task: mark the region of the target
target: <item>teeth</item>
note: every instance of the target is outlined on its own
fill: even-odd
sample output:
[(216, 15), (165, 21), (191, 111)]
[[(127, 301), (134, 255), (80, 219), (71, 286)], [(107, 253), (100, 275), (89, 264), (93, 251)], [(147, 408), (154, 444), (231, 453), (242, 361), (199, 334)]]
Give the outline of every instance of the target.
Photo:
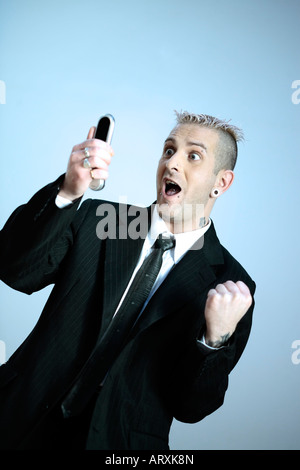
[(165, 189), (166, 193), (168, 196), (172, 196), (175, 195), (181, 191), (181, 189), (179, 185), (173, 181), (166, 179), (165, 182)]

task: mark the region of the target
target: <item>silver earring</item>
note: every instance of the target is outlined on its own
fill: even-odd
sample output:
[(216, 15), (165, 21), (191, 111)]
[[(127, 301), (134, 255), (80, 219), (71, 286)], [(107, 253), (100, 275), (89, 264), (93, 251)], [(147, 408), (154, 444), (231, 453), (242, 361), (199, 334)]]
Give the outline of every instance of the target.
[(217, 189), (215, 189), (213, 190), (211, 195), (213, 196), (211, 197), (215, 197), (215, 198), (219, 196), (219, 190)]

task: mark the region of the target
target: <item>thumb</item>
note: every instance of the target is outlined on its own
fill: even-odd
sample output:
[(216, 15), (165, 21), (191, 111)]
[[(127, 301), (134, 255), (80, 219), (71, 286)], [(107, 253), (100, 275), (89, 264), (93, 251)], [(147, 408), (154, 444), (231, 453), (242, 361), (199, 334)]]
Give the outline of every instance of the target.
[(94, 127), (91, 127), (88, 134), (87, 139), (91, 139), (94, 138), (95, 133), (96, 129), (96, 127), (92, 126)]

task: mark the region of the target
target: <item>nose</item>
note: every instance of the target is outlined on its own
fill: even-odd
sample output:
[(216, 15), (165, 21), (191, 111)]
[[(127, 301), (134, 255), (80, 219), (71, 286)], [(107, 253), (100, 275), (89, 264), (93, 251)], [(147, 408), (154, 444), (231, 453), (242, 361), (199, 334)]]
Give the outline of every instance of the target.
[(183, 157), (182, 153), (178, 151), (177, 151), (167, 160), (166, 165), (166, 167), (170, 170), (180, 171), (182, 165)]

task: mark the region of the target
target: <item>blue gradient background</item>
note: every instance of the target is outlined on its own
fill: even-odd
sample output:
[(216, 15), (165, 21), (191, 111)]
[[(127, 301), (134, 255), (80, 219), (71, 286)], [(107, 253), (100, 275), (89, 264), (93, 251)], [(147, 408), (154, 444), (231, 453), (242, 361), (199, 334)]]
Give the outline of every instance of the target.
[[(63, 0), (41, 1), (1, 0), (0, 5), (0, 79), (6, 83), (6, 104), (0, 105), (0, 158), (1, 227), (15, 207), (29, 199), (34, 192), (64, 172), (73, 145), (85, 139), (90, 126), (96, 124), (99, 116), (108, 112), (117, 118), (113, 145), (115, 152), (108, 182), (102, 193), (87, 192), (86, 196), (118, 200), (120, 195), (130, 203), (150, 204), (155, 198), (155, 172), (163, 141), (174, 124), (174, 109), (215, 115), (243, 128), (247, 139), (240, 149), (234, 185), (218, 200), (212, 215), (221, 241), (245, 267), (257, 283), (256, 307), (252, 334), (244, 355), (230, 377), (230, 384), (223, 407), (196, 425), (173, 422), (169, 444), (172, 449), (299, 449), (300, 395), (300, 365), (292, 362), (292, 341), (300, 340), (299, 301), (299, 138), (300, 104), (292, 103), (292, 82), (300, 78), (300, 2), (296, 0), (236, 0), (205, 2), (200, 0), (98, 1), (75, 1)], [(30, 296), (16, 292), (1, 283), (0, 339), (5, 342), (7, 359), (32, 329), (50, 292), (50, 287)]]

